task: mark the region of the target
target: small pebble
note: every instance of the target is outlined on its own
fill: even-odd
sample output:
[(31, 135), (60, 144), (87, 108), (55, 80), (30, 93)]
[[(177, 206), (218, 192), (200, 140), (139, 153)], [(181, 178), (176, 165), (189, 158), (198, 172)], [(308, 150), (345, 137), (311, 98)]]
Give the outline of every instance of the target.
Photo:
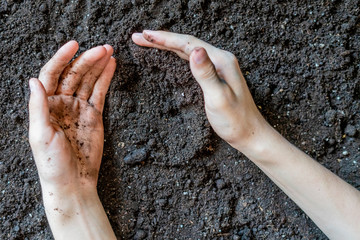
[(140, 240), (145, 239), (146, 235), (146, 233), (142, 230), (137, 230), (135, 234), (133, 239), (136, 240)]
[(252, 175), (248, 173), (244, 175), (244, 180), (247, 181), (251, 179), (252, 177)]
[(356, 130), (355, 126), (348, 124), (345, 129), (345, 133), (347, 136), (354, 137), (356, 134), (357, 130)]
[(155, 202), (161, 207), (165, 206), (167, 202), (167, 199), (156, 199), (156, 201)]
[(82, 32), (84, 30), (82, 26), (80, 25), (79, 24), (76, 28), (76, 29), (78, 32)]
[(147, 152), (146, 148), (141, 148), (133, 151), (124, 158), (124, 160), (125, 164), (129, 164), (129, 165), (138, 163), (143, 161), (146, 160), (147, 156)]
[(325, 115), (326, 122), (329, 124), (331, 124), (335, 122), (336, 115), (336, 111), (334, 110), (330, 110), (326, 112)]
[(266, 88), (264, 92), (265, 97), (266, 96), (269, 96), (271, 93), (271, 89), (270, 88)]
[(344, 151), (341, 153), (345, 156), (349, 155), (348, 151)]
[(150, 139), (147, 144), (150, 148), (153, 148), (156, 144), (156, 140), (154, 139)]
[(166, 131), (162, 131), (161, 133), (160, 131), (160, 137), (163, 138), (167, 135), (167, 132)]
[(332, 145), (331, 146), (335, 144), (336, 140), (335, 142), (335, 139), (331, 138), (332, 139), (329, 139), (328, 143), (330, 144), (328, 145)]
[(18, 232), (20, 230), (19, 226), (15, 226), (14, 229), (15, 232)]
[(39, 8), (39, 11), (43, 13), (45, 13), (47, 10), (47, 4), (46, 3), (42, 3)]

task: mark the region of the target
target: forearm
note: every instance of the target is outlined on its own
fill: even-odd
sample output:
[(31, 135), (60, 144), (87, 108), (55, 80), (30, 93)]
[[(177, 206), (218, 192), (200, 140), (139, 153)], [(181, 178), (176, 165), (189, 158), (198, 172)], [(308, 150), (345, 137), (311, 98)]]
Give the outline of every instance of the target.
[(355, 239), (360, 236), (360, 192), (311, 158), (290, 143), (272, 128), (267, 126), (259, 132), (250, 148), (242, 151), (261, 169), (293, 200), (300, 206), (328, 237), (335, 239)]
[(113, 231), (97, 194), (96, 190), (92, 191), (87, 191), (84, 193), (64, 193), (48, 190), (43, 190), (45, 211), (55, 239), (116, 239)]

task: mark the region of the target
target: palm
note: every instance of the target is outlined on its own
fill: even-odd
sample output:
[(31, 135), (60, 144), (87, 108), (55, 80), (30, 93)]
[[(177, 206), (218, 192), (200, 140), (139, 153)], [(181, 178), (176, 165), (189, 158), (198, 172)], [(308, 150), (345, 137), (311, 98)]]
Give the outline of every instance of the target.
[[(60, 167), (58, 171), (60, 177), (54, 180), (57, 182), (65, 182), (72, 178), (77, 179), (82, 182), (88, 182), (96, 184), (100, 163), (103, 145), (103, 126), (101, 113), (88, 103), (88, 102), (72, 96), (58, 95), (49, 97), (50, 119), (55, 131), (60, 131), (59, 137), (54, 139), (57, 143), (50, 145), (49, 152), (58, 152), (61, 146), (66, 146), (66, 151), (62, 151), (62, 154), (57, 155), (52, 161), (56, 162)], [(68, 170), (67, 166), (72, 166)], [(71, 159), (68, 161), (63, 159)], [(60, 171), (62, 169), (65, 171)]]

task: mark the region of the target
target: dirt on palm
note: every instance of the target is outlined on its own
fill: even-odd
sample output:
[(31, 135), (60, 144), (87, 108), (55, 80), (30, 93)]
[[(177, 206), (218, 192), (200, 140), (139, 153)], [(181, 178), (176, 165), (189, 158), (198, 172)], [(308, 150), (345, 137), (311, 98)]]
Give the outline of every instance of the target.
[(40, 1), (0, 0), (0, 164), (1, 212), (0, 239), (52, 239), (51, 231), (46, 220), (37, 173), (28, 142), (28, 118), (27, 101), (29, 96), (28, 79), (34, 77), (61, 45), (72, 39), (79, 41), (81, 52), (95, 45), (108, 43), (114, 46), (118, 67), (107, 97), (104, 119), (106, 141), (98, 188), (101, 199), (118, 238), (133, 239), (327, 239), (302, 211), (269, 180), (256, 166), (214, 134), (205, 116), (201, 90), (191, 75), (187, 62), (170, 53), (136, 46), (131, 40), (131, 33), (145, 29), (159, 29), (194, 35), (218, 47), (232, 52), (237, 56), (256, 103), (267, 120), (288, 139), (355, 187), (360, 190), (360, 108), (359, 51), (360, 47), (359, 22), (359, 0), (287, 1), (283, 0), (261, 1), (150, 0), (94, 1), (74, 0)]

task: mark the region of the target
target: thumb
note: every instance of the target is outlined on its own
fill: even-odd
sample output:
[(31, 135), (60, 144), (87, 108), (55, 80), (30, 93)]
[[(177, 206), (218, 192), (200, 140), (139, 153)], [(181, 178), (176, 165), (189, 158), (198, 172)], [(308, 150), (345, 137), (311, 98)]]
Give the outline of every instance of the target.
[(40, 139), (43, 134), (42, 130), (51, 125), (50, 124), (50, 116), (48, 102), (48, 97), (44, 88), (41, 82), (37, 78), (32, 78), (29, 82), (31, 94), (30, 96), (29, 107), (30, 130), (30, 135), (38, 135)]
[(206, 94), (210, 94), (219, 91), (223, 86), (216, 72), (215, 68), (208, 55), (205, 49), (201, 47), (196, 47), (192, 52), (189, 59), (190, 61), (190, 66), (192, 73), (197, 81), (200, 85), (205, 95)]

